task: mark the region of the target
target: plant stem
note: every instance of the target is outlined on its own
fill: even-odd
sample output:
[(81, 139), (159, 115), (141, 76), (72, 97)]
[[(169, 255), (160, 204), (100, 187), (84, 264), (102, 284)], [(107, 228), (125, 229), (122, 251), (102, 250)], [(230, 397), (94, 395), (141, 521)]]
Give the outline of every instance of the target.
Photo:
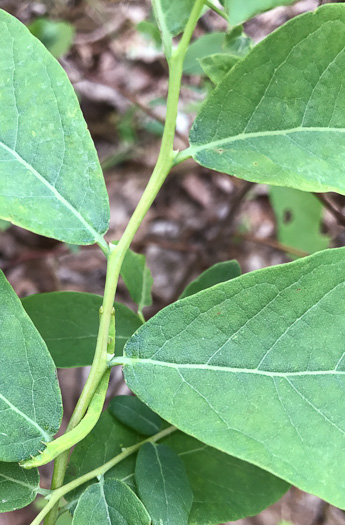
[(30, 525), (39, 525), (47, 514), (59, 501), (64, 495), (90, 480), (103, 475), (114, 466), (132, 454), (138, 451), (140, 447), (146, 443), (153, 443), (169, 435), (177, 430), (175, 427), (171, 426), (133, 446), (124, 449), (120, 454), (101, 466), (76, 479), (52, 492), (50, 496), (47, 504), (33, 521)]
[(223, 18), (228, 22), (228, 18), (225, 12), (214, 5), (212, 1), (206, 0), (205, 4), (212, 10)]
[[(97, 387), (107, 367), (107, 344), (112, 310), (122, 262), (135, 234), (157, 195), (172, 167), (176, 156), (173, 148), (176, 126), (176, 122), (185, 55), (191, 38), (203, 7), (205, 0), (196, 0), (178, 46), (172, 53), (169, 59), (169, 80), (166, 118), (160, 151), (157, 162), (147, 186), (129, 222), (121, 239), (117, 245), (109, 245), (109, 249), (106, 280), (100, 323), (94, 359), (90, 373), (67, 428), (67, 432), (73, 429), (81, 420), (85, 413)], [(56, 489), (62, 486), (70, 452), (66, 451), (57, 458), (55, 462), (51, 488)], [(56, 505), (45, 519), (44, 525), (55, 525), (59, 507)]]

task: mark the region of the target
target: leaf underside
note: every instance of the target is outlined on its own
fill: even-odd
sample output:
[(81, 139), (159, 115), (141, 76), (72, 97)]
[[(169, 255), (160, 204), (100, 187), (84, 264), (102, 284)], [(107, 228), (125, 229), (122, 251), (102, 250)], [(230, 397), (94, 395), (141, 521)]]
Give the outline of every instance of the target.
[(342, 72), (345, 66), (345, 6), (329, 4), (320, 8), (314, 13), (307, 13), (293, 19), (263, 40), (227, 74), (203, 105), (193, 125), (190, 136), (190, 153), (201, 165), (251, 181), (275, 185), (292, 187), (306, 191), (334, 191), (345, 194), (344, 164), (345, 160), (345, 90), (342, 84)]
[(108, 198), (97, 154), (81, 112), (77, 98), (64, 70), (43, 45), (16, 19), (0, 9), (0, 46), (1, 54), (0, 77), (0, 111), (2, 116), (0, 134), (0, 217), (36, 233), (74, 244), (92, 244), (101, 240), (108, 227), (109, 219), (109, 207)]
[(345, 479), (343, 466), (345, 459), (345, 429), (344, 416), (345, 368), (344, 338), (345, 248), (325, 251), (289, 264), (253, 272), (180, 301), (164, 309), (137, 331), (125, 347), (124, 372), (126, 382), (136, 395), (162, 417), (182, 430), (207, 444), (265, 469), (306, 491), (312, 493), (341, 508), (345, 507)]
[(24, 310), (18, 298), (0, 271), (0, 295), (1, 299), (0, 324), (0, 461), (14, 462), (26, 459), (31, 455), (35, 456), (45, 446), (42, 442), (50, 441), (59, 428), (62, 415), (62, 401), (53, 361), (42, 339)]

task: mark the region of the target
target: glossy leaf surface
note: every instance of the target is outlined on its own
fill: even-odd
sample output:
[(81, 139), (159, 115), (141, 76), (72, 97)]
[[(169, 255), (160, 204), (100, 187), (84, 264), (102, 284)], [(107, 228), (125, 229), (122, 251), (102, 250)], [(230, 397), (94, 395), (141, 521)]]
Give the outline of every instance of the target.
[[(202, 107), (194, 123), (190, 136), (191, 147), (188, 151), (200, 165), (252, 181), (290, 187), (307, 191), (335, 191), (345, 194), (345, 180), (343, 174), (345, 155), (344, 135), (345, 131), (345, 94), (339, 73), (345, 65), (345, 5), (330, 4), (320, 8), (314, 13), (307, 13), (293, 19), (263, 40), (235, 67), (227, 75), (211, 94)], [(309, 60), (311, 48), (313, 52), (313, 59)]]
[(74, 244), (92, 244), (101, 240), (109, 224), (109, 204), (103, 177), (95, 149), (81, 112), (77, 98), (64, 70), (43, 45), (16, 19), (4, 11), (0, 11), (0, 48), (1, 52), (0, 79), (0, 110), (2, 117), (0, 136), (0, 217), (33, 232)]
[(22, 508), (30, 504), (35, 499), (39, 485), (39, 474), (37, 469), (33, 469), (29, 471), (25, 470), (15, 463), (8, 463), (0, 462), (0, 513), (7, 512)]
[(345, 479), (343, 467), (345, 435), (344, 410), (345, 375), (344, 341), (345, 248), (323, 251), (295, 262), (250, 273), (180, 301), (165, 308), (138, 330), (125, 347), (124, 372), (126, 382), (136, 395), (162, 417), (185, 432), (218, 449), (255, 464), (341, 508), (345, 507)]
[(240, 24), (262, 12), (269, 10), (282, 5), (287, 5), (292, 4), (295, 0), (224, 0), (220, 0), (221, 3), (225, 8), (228, 13), (231, 25), (235, 25)]
[(228, 261), (217, 263), (203, 272), (199, 277), (189, 284), (181, 295), (180, 299), (193, 295), (199, 291), (204, 290), (222, 282), (225, 282), (241, 275), (241, 269), (239, 264), (236, 260)]
[(142, 402), (137, 397), (125, 395), (121, 395), (113, 398), (110, 403), (108, 408), (115, 418), (125, 425), (129, 427), (140, 434), (150, 436), (156, 434), (161, 430), (162, 424), (161, 418)]
[(111, 479), (107, 479), (88, 487), (79, 500), (73, 518), (72, 525), (103, 525), (150, 525), (150, 518), (144, 506), (131, 489), (125, 484), (117, 480)]
[(192, 505), (193, 499), (193, 495), (191, 487), (185, 471), (184, 464), (177, 454), (172, 449), (165, 445), (160, 445), (147, 443), (140, 448), (137, 457), (135, 472), (135, 477), (139, 495), (151, 517), (153, 525), (170, 524), (188, 525), (188, 519)]
[(2, 273), (0, 271), (0, 295), (1, 299), (0, 324), (0, 461), (15, 462), (37, 455), (39, 450), (44, 450), (44, 442), (50, 441), (59, 428), (62, 415), (62, 402), (54, 364), (44, 342), (24, 310), (20, 301)]
[(316, 196), (311, 194), (290, 188), (272, 187), (269, 193), (271, 203), (275, 213), (277, 224), (277, 235), (280, 242), (289, 246), (305, 251), (310, 254), (327, 248), (330, 241), (329, 237), (321, 233), (321, 225), (323, 213), (323, 206)]
[[(99, 325), (99, 309), (102, 304), (102, 297), (94, 294), (74, 292), (53, 292), (49, 293), (32, 295), (22, 299), (22, 304), (46, 343), (57, 367), (62, 368), (88, 366), (92, 364)], [(116, 314), (115, 318), (116, 328), (115, 347), (117, 355), (121, 355), (125, 343), (128, 339), (142, 324), (137, 315), (124, 305), (115, 302)]]

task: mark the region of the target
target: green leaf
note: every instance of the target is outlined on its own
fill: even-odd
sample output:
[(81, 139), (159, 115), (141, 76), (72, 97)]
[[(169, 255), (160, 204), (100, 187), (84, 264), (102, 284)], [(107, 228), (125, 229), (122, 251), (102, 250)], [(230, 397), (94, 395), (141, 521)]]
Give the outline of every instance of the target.
[(225, 8), (225, 9), (229, 15), (230, 23), (234, 25), (240, 24), (262, 12), (269, 10), (282, 5), (288, 5), (294, 3), (296, 0), (225, 0), (220, 0), (220, 2)]
[(241, 275), (241, 269), (239, 264), (236, 260), (228, 261), (217, 263), (208, 269), (203, 272), (199, 277), (189, 284), (181, 295), (180, 299), (193, 295), (199, 292), (199, 291), (204, 290), (222, 282), (225, 282)]
[(109, 204), (103, 177), (95, 149), (81, 112), (77, 98), (64, 70), (41, 43), (16, 19), (0, 9), (0, 48), (1, 54), (0, 79), (0, 110), (2, 117), (0, 136), (0, 217), (33, 232), (74, 244), (92, 244), (96, 242), (104, 243), (103, 236), (109, 225)]
[(8, 221), (5, 221), (0, 219), (0, 232), (3, 232), (7, 230), (11, 225)]
[(39, 18), (27, 27), (33, 35), (40, 40), (55, 58), (59, 58), (70, 50), (71, 46), (72, 46), (75, 32), (74, 26), (65, 21), (55, 21), (44, 18)]
[(186, 54), (184, 62), (183, 71), (185, 74), (192, 75), (202, 75), (203, 71), (198, 61), (204, 57), (222, 52), (223, 48), (222, 48), (225, 38), (226, 33), (223, 32), (206, 34), (195, 40), (189, 47)]
[(323, 207), (319, 200), (313, 195), (290, 188), (271, 187), (269, 195), (276, 216), (278, 235), (278, 240), (282, 243), (307, 252), (312, 253), (326, 249), (330, 241), (329, 237), (320, 233), (321, 224), (323, 213)]
[(97, 525), (150, 525), (150, 518), (144, 506), (131, 489), (125, 484), (117, 480), (112, 479), (102, 480), (98, 483), (94, 484), (86, 489), (79, 500), (73, 518), (72, 525), (91, 525), (97, 523)]
[[(345, 92), (342, 88), (340, 72), (345, 65), (345, 5), (328, 4), (313, 13), (307, 13), (291, 20), (260, 43), (235, 67), (226, 76), (207, 99), (194, 123), (190, 136), (191, 147), (188, 151), (200, 165), (252, 181), (296, 188), (305, 191), (335, 191), (345, 194), (345, 179), (343, 175), (345, 152), (344, 138), (345, 126)], [(310, 54), (312, 48), (313, 56), (311, 61)]]
[(188, 20), (194, 4), (194, 0), (153, 0), (153, 6), (156, 19), (163, 35), (167, 33), (172, 36), (176, 36), (183, 31)]
[(231, 55), (219, 53), (203, 57), (199, 61), (200, 65), (205, 74), (209, 77), (212, 82), (217, 85), (221, 81), (234, 65), (236, 65), (240, 58)]
[(224, 522), (233, 521), (257, 514), (270, 505), (280, 499), (290, 486), (282, 480), (255, 466), (223, 453), (181, 432), (175, 432), (162, 441), (171, 447), (178, 453), (184, 464), (194, 495), (192, 510), (189, 519), (189, 525), (217, 525)]
[(153, 525), (170, 524), (188, 525), (188, 518), (191, 510), (193, 499), (193, 493), (182, 461), (176, 453), (166, 445), (159, 445), (151, 443), (147, 443), (141, 447), (137, 456), (135, 471), (135, 478), (137, 485), (140, 498), (143, 502), (151, 517)]
[[(67, 483), (72, 480), (85, 474), (100, 466), (122, 452), (123, 447), (129, 447), (139, 442), (144, 438), (120, 423), (111, 415), (109, 411), (104, 411), (96, 425), (90, 433), (84, 440), (77, 444), (72, 453), (70, 461), (67, 469), (65, 481)], [(134, 476), (135, 456), (130, 456), (108, 471), (105, 476), (107, 478), (115, 478), (128, 484), (135, 488)], [(92, 482), (88, 482), (65, 496), (69, 502), (76, 502), (80, 495)]]
[(151, 289), (152, 291), (153, 281), (152, 274), (146, 264), (146, 257), (142, 254), (138, 254), (129, 249), (125, 256), (121, 269), (121, 275), (133, 301), (138, 305), (138, 312), (142, 312), (143, 308), (152, 304)]
[(160, 432), (162, 425), (162, 419), (137, 398), (133, 396), (121, 395), (113, 398), (110, 403), (108, 408), (115, 418), (125, 425), (129, 427), (140, 434), (150, 436)]
[(22, 508), (30, 504), (35, 499), (39, 485), (39, 474), (37, 469), (33, 469), (29, 471), (22, 469), (17, 463), (8, 463), (0, 462), (0, 513), (7, 512)]
[(0, 346), (1, 350), (0, 363), (0, 461), (15, 462), (26, 459), (31, 455), (36, 456), (46, 446), (41, 442), (49, 442), (59, 429), (62, 415), (62, 401), (54, 364), (44, 342), (24, 310), (20, 301), (2, 273), (0, 271), (0, 295), (1, 299), (0, 322)]
[[(217, 525), (222, 521), (235, 520), (256, 514), (279, 499), (289, 487), (285, 482), (258, 468), (203, 444), (191, 437), (178, 431), (161, 441), (176, 451), (184, 463), (195, 497), (190, 517), (190, 525)], [(65, 481), (68, 482), (100, 466), (120, 453), (122, 448), (127, 448), (145, 438), (127, 429), (106, 411), (102, 416), (88, 437), (76, 446), (72, 454)], [(136, 490), (134, 474), (136, 455), (133, 454), (107, 472), (104, 477), (118, 479), (130, 485), (131, 489)], [(91, 482), (66, 495), (73, 511), (80, 495)]]
[(250, 273), (175, 303), (162, 310), (135, 333), (125, 347), (124, 372), (126, 382), (136, 395), (162, 417), (185, 432), (218, 449), (264, 468), (307, 492), (314, 494), (341, 508), (345, 507), (344, 441), (345, 429), (343, 400), (345, 391), (344, 326), (345, 306), (344, 300), (345, 248), (321, 252), (295, 262)]
[[(96, 343), (99, 325), (99, 309), (102, 304), (102, 297), (93, 294), (74, 292), (54, 292), (50, 293), (32, 295), (22, 299), (22, 304), (46, 343), (57, 367), (64, 368), (87, 366), (92, 364)], [(116, 315), (115, 316), (116, 330), (115, 345), (116, 355), (121, 355), (125, 343), (142, 323), (136, 314), (124, 305), (115, 302)]]

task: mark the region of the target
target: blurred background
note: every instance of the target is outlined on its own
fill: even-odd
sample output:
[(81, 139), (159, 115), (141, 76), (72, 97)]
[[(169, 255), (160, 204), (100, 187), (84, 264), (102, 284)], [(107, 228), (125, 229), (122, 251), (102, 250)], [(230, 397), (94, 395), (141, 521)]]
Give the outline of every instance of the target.
[[(150, 0), (50, 0), (40, 1), (0, 0), (0, 7), (20, 19), (60, 62), (74, 86), (101, 161), (110, 198), (111, 220), (107, 241), (119, 239), (141, 195), (157, 159), (164, 120), (167, 85), (167, 68), (162, 51), (159, 33), (152, 16)], [(244, 272), (283, 263), (326, 248), (345, 245), (345, 197), (333, 194), (306, 194), (295, 190), (257, 185), (207, 170), (189, 160), (173, 169), (134, 240), (132, 249), (145, 255), (154, 279), (153, 304), (144, 311), (146, 319), (177, 299), (188, 283), (216, 262), (237, 258)], [(36, 235), (0, 220), (0, 267), (20, 297), (38, 293), (64, 290), (81, 291), (102, 294), (106, 269), (104, 256), (97, 247), (70, 246)], [(188, 133), (198, 108), (214, 85), (201, 67), (202, 57), (222, 51), (227, 25), (226, 20), (208, 10), (199, 22), (192, 47), (186, 58), (177, 125), (176, 149), (184, 149), (188, 144)], [(292, 489), (281, 501), (257, 517), (239, 521), (239, 525), (302, 525), (345, 524), (343, 512), (325, 504), (317, 498)], [(302, 0), (290, 6), (276, 8), (245, 23), (241, 37), (244, 51), (291, 18), (324, 3), (317, 0)], [(88, 372), (87, 369), (59, 370), (65, 410), (64, 426), (68, 421)], [(28, 525), (38, 509), (33, 505), (27, 509), (0, 516), (0, 525)], [(127, 392), (118, 369), (111, 382), (110, 395)], [(135, 308), (124, 285), (120, 282), (116, 300)], [(42, 484), (48, 488), (52, 469), (48, 466), (42, 469)], [(58, 525), (68, 525), (71, 521), (64, 517)]]

